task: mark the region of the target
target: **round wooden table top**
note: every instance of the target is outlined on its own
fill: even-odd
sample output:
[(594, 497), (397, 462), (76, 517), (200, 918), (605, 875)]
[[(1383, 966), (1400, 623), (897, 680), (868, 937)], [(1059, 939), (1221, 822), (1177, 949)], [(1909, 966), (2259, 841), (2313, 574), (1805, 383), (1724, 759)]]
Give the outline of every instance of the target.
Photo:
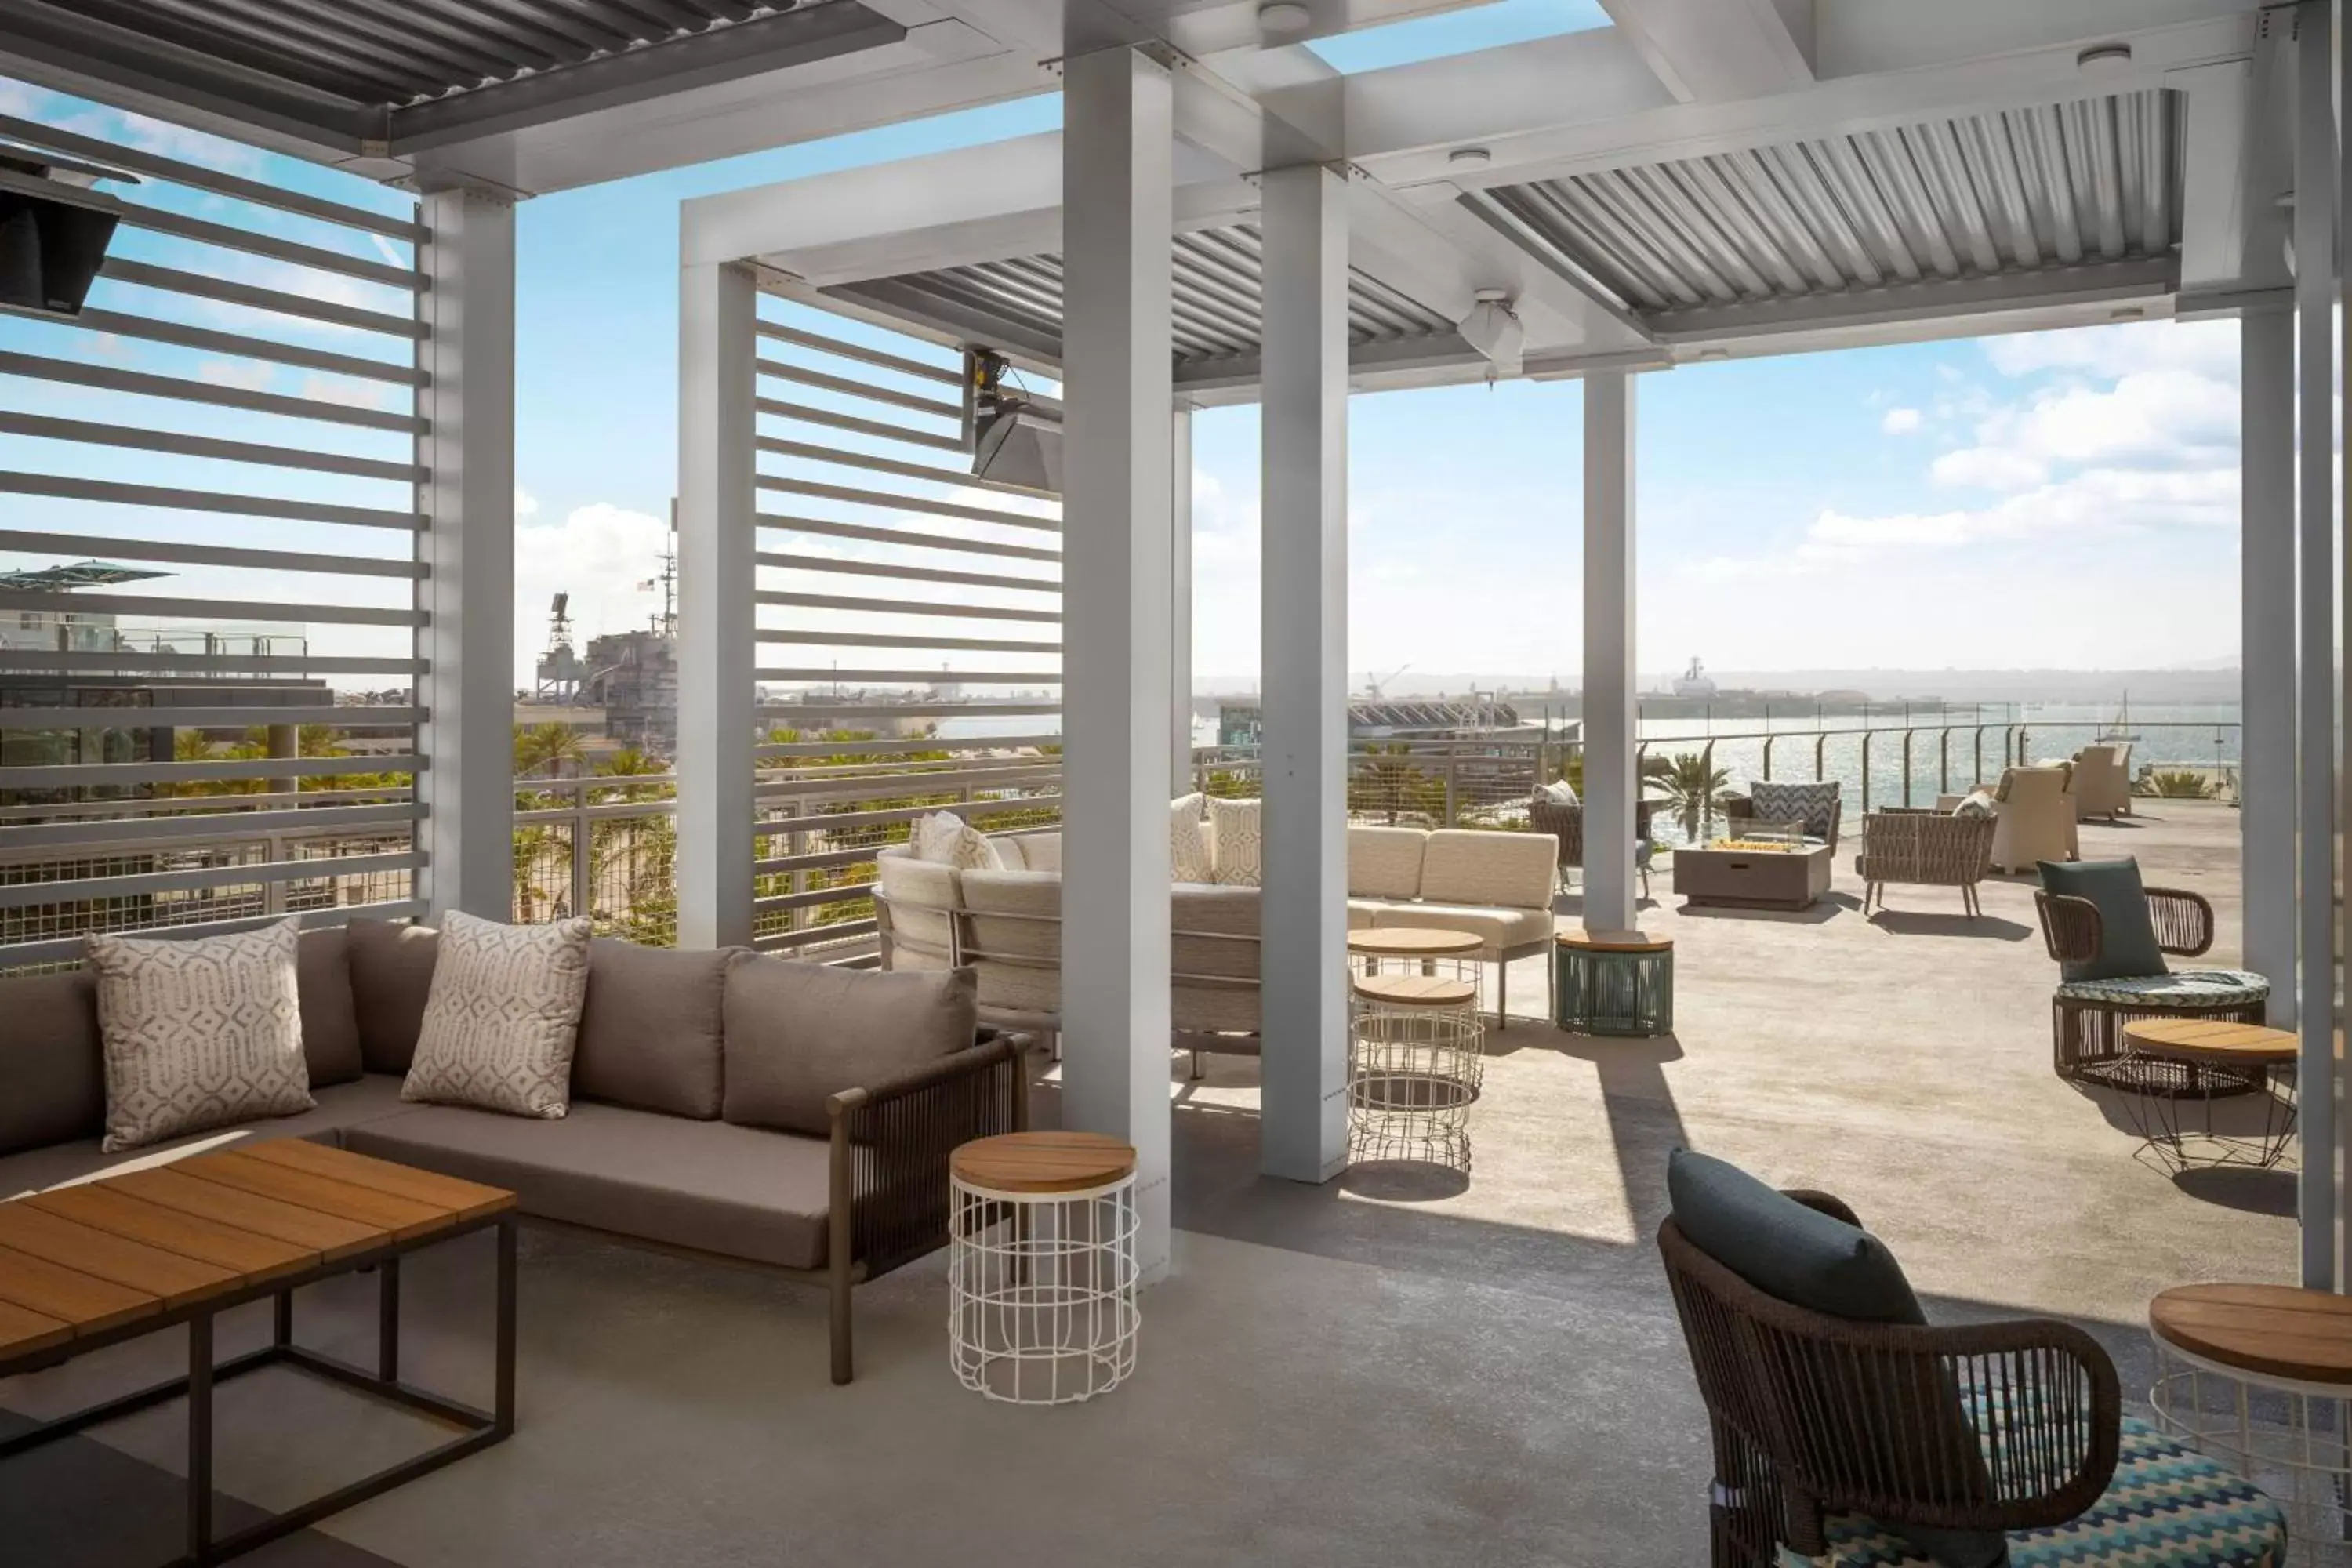
[(1355, 996), (1383, 1007), (1472, 1007), (1476, 1002), (1476, 987), (1473, 982), (1450, 977), (1405, 973), (1355, 976), (1352, 983)]
[(2196, 1018), (2151, 1018), (2127, 1022), (2123, 1029), (2126, 1044), (2147, 1053), (2176, 1060), (2214, 1064), (2249, 1066), (2293, 1063), (2298, 1056), (2298, 1037), (2292, 1032), (2247, 1023)]
[(950, 1153), (950, 1173), (965, 1185), (994, 1193), (1045, 1194), (1085, 1191), (1108, 1185), (1134, 1173), (1138, 1153), (1129, 1144), (1108, 1136), (1077, 1131), (1037, 1131), (991, 1136), (962, 1144)]
[(1482, 950), (1486, 941), (1475, 934), (1432, 928), (1401, 927), (1355, 930), (1348, 933), (1348, 952), (1356, 956), (1421, 958), (1463, 955)]
[(1579, 929), (1558, 932), (1556, 942), (1559, 947), (1610, 952), (1653, 952), (1672, 951), (1673, 939), (1654, 936), (1637, 931), (1593, 931)]
[(2209, 1361), (2262, 1376), (2308, 1384), (2352, 1386), (2352, 1299), (2323, 1291), (2275, 1285), (2223, 1283), (2175, 1288), (2158, 1294), (2148, 1308), (2151, 1331), (2161, 1341)]

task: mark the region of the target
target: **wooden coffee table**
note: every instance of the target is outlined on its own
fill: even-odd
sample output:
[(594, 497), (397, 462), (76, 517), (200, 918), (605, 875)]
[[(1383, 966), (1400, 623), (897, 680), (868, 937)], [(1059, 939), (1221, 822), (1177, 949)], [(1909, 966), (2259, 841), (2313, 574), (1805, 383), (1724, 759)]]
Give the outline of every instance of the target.
[[(2296, 1120), (2296, 1100), (2278, 1091), (2274, 1079), (2294, 1078), (2300, 1045), (2294, 1032), (2222, 1019), (2174, 1016), (2130, 1020), (2123, 1026), (2124, 1052), (2105, 1079), (2125, 1093), (2125, 1103), (2144, 1140), (2141, 1152), (2176, 1173), (2199, 1163), (2270, 1168), (2283, 1162), (2292, 1143)], [(2224, 1133), (2214, 1130), (2215, 1106), (2242, 1108), (2252, 1091), (2261, 1106), (2262, 1128)], [(2202, 1131), (2189, 1127), (2182, 1107), (2200, 1104), (2205, 1109)], [(2192, 1143), (2205, 1158), (2191, 1156)]]
[[(209, 1565), (247, 1552), (509, 1436), (515, 1427), (515, 1194), (298, 1139), (266, 1141), (0, 1203), (0, 1377), (42, 1369), (143, 1334), (184, 1324), (188, 1332), (189, 1373), (0, 1439), (0, 1460), (107, 1421), (184, 1395), (188, 1403), (187, 1553), (176, 1562)], [(214, 1390), (217, 1382), (268, 1365), (291, 1365), (457, 1427), (452, 1440), (217, 1540), (212, 1532)], [(400, 1260), (410, 1251), (487, 1228), (498, 1233), (494, 1407), (488, 1413), (404, 1383), (399, 1377)], [(294, 1343), (293, 1290), (321, 1279), (373, 1267), (379, 1275), (379, 1344), (373, 1371)], [(270, 1344), (215, 1365), (213, 1335), (217, 1313), (266, 1298), (275, 1302)]]

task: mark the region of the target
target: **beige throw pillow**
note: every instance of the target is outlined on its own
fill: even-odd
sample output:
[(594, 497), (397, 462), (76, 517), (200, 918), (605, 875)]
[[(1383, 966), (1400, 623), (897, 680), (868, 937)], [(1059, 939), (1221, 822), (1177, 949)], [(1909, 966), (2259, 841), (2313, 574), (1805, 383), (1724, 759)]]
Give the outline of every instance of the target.
[(87, 952), (96, 978), (106, 1089), (104, 1153), (121, 1152), (172, 1137), (259, 1118), (295, 1114), (314, 1107), (303, 1045), (297, 973), (298, 929), (291, 918), (258, 931), (194, 940), (142, 940), (103, 935), (87, 937)]
[(1003, 870), (1003, 859), (986, 836), (952, 813), (940, 812), (919, 821), (915, 827), (913, 852), (918, 859), (950, 866), (959, 870)]
[(571, 1070), (588, 980), (591, 921), (581, 917), (544, 925), (509, 925), (452, 911), (441, 928), (436, 968), (415, 1055), (402, 1091), (403, 1100), (456, 1104), (542, 1119), (561, 1119), (568, 1110)]
[(1202, 813), (1204, 796), (1198, 792), (1172, 800), (1171, 810), (1171, 881), (1184, 884), (1208, 884), (1214, 880), (1213, 860)]
[(1214, 847), (1214, 882), (1219, 885), (1255, 887), (1260, 886), (1263, 836), (1260, 799), (1231, 800), (1211, 796), (1207, 801)]

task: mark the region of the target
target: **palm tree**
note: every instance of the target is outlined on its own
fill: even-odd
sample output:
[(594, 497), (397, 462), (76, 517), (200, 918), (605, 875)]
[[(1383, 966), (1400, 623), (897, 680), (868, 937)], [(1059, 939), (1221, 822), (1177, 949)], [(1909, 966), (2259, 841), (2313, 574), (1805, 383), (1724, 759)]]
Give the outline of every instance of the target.
[(1696, 840), (1703, 819), (1710, 823), (1717, 806), (1728, 784), (1727, 770), (1712, 766), (1710, 756), (1702, 752), (1680, 752), (1669, 759), (1660, 759), (1662, 765), (1654, 772), (1644, 763), (1643, 781), (1682, 821), (1686, 839)]
[(563, 777), (566, 763), (577, 767), (585, 761), (585, 746), (580, 733), (560, 721), (551, 721), (530, 726), (515, 725), (515, 771), (518, 777), (530, 776), (544, 769), (548, 777)]

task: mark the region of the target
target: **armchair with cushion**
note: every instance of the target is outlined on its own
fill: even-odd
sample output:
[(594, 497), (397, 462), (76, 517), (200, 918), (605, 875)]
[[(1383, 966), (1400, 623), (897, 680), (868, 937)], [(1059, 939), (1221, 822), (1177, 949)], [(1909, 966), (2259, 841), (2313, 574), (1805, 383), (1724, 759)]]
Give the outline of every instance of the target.
[(2071, 763), (2006, 768), (1995, 790), (1996, 825), (1990, 852), (1991, 865), (2007, 873), (2019, 873), (2043, 860), (2063, 861), (2077, 858), (2076, 802), (2072, 791)]
[(2073, 775), (2078, 818), (2097, 816), (2111, 823), (2118, 816), (2130, 815), (2133, 808), (2128, 768), (2132, 746), (2127, 742), (2108, 742), (2086, 746), (2074, 754)]
[(1721, 798), (1728, 832), (1738, 837), (1753, 824), (1801, 822), (1805, 837), (1825, 843), (1833, 852), (1839, 843), (1842, 816), (1841, 786), (1834, 781), (1800, 782), (1760, 780), (1750, 784), (1746, 795), (1727, 795)]
[[(1557, 866), (1559, 889), (1569, 891), (1570, 870), (1580, 870), (1583, 864), (1584, 806), (1581, 801), (1556, 801), (1539, 793), (1529, 801), (1529, 825), (1534, 833), (1552, 835), (1558, 841)], [(1635, 804), (1635, 866), (1641, 876), (1644, 896), (1648, 896), (1650, 870), (1654, 851), (1653, 820), (1657, 802), (1639, 799)]]
[(2126, 1054), (2123, 1027), (2134, 1019), (2187, 1016), (2259, 1024), (2266, 1016), (2269, 981), (2250, 972), (2216, 968), (2170, 970), (2165, 956), (2200, 957), (2211, 948), (2215, 933), (2214, 910), (2201, 895), (2183, 889), (2143, 886), (2136, 860), (2043, 862), (2036, 907), (2048, 953), (2061, 967), (2061, 982), (2053, 994), (2053, 1058), (2058, 1076), (2070, 1080), (2106, 1081)]
[(1668, 1171), (1673, 1209), (1657, 1239), (1713, 1436), (1712, 1562), (1719, 1568), (1985, 1568), (2126, 1563), (2178, 1568), (2273, 1568), (2284, 1560), (2286, 1528), (2275, 1504), (2251, 1483), (2151, 1426), (2123, 1415), (2117, 1373), (2105, 1350), (2079, 1327), (2045, 1318), (1945, 1326), (1929, 1324), (1894, 1257), (1842, 1202), (1821, 1193), (1775, 1191), (1733, 1166), (1680, 1151)]

